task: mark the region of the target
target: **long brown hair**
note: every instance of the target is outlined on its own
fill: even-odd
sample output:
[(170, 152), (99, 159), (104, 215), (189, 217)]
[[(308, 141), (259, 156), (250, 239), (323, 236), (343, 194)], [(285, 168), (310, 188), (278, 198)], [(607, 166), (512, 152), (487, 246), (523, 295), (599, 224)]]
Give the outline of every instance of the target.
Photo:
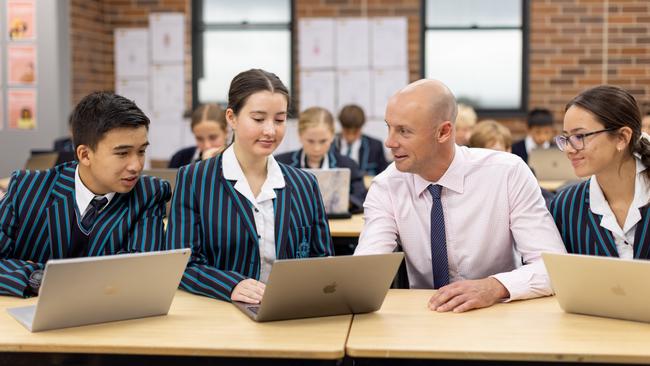
[(240, 73), (234, 77), (230, 85), (228, 97), (228, 108), (232, 110), (236, 115), (240, 112), (249, 96), (260, 91), (269, 91), (273, 93), (279, 93), (284, 95), (287, 100), (287, 108), (289, 108), (290, 100), (288, 89), (275, 74), (259, 69), (251, 69)]

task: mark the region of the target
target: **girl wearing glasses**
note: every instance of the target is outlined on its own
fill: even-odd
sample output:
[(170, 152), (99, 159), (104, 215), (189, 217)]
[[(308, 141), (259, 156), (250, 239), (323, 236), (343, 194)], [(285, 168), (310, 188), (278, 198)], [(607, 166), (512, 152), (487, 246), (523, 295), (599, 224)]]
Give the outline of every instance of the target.
[(645, 169), (650, 165), (650, 142), (641, 131), (641, 114), (634, 97), (619, 87), (603, 85), (586, 90), (567, 104), (562, 135), (556, 138), (557, 146), (566, 153), (574, 168), (576, 175), (591, 178), (559, 193), (551, 204), (550, 210), (560, 231), (567, 250), (571, 253), (618, 257), (629, 259), (650, 259), (650, 234), (647, 229), (650, 222), (650, 213), (648, 209), (650, 198), (650, 170)]

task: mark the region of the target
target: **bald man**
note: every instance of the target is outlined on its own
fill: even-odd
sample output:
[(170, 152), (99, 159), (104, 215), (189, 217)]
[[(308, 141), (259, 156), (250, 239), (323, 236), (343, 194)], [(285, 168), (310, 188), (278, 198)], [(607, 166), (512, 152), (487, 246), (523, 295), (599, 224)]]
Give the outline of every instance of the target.
[(515, 155), (498, 151), (460, 147), (455, 144), (454, 127), (457, 111), (456, 99), (444, 84), (435, 80), (419, 80), (398, 91), (388, 102), (385, 118), (389, 133), (385, 143), (394, 156), (394, 163), (374, 179), (364, 204), (365, 223), (355, 255), (393, 252), (399, 242), (405, 254), (410, 287), (439, 289), (428, 302), (429, 309), (459, 312), (490, 306), (496, 302), (530, 298), (552, 294), (550, 283), (541, 258), (541, 252), (566, 252), (563, 243), (551, 216), (547, 210), (536, 180), (524, 162)]

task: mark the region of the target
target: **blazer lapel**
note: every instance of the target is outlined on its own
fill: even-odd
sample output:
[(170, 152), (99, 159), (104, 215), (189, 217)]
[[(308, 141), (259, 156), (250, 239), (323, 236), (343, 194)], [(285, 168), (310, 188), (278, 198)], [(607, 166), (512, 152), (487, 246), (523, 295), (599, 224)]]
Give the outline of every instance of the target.
[(290, 213), (291, 187), (287, 182), (288, 180), (285, 174), (285, 187), (281, 189), (275, 189), (276, 194), (276, 198), (274, 201), (275, 225), (274, 226), (275, 230), (276, 256), (278, 258), (289, 258), (293, 257), (289, 252), (290, 248), (288, 248), (288, 238), (290, 222)]
[(650, 223), (650, 214), (649, 209), (650, 205), (647, 205), (640, 208), (639, 209), (641, 216), (641, 220), (637, 223), (635, 232), (634, 253), (634, 259), (650, 259), (650, 236), (648, 233), (648, 226)]
[(119, 242), (121, 238), (114, 238), (113, 233), (114, 227), (128, 211), (128, 207), (122, 202), (125, 198), (126, 194), (116, 193), (108, 206), (99, 213), (95, 221), (96, 223), (93, 227), (89, 235), (89, 246), (88, 250), (89, 256), (98, 256), (104, 254), (105, 250), (105, 245), (110, 239), (111, 245), (110, 253), (117, 253), (121, 247), (125, 247), (127, 243), (123, 243)]
[(223, 173), (222, 157), (219, 157), (218, 163), (219, 165), (217, 169), (220, 171), (219, 178), (221, 182), (226, 188), (225, 190), (232, 200), (236, 209), (242, 217), (243, 225), (249, 233), (254, 242), (258, 245), (258, 234), (254, 223), (254, 219), (251, 207), (251, 205), (246, 198), (239, 194), (234, 187), (233, 182), (224, 178)]
[(585, 244), (587, 252), (584, 254), (617, 257), (619, 256), (613, 236), (610, 231), (600, 227), (600, 221), (602, 220), (602, 216), (593, 213), (590, 208), (590, 194), (588, 186), (585, 203), (587, 227), (590, 229), (588, 233), (592, 236), (591, 240), (586, 242)]
[(75, 183), (74, 179), (76, 164), (64, 167), (58, 176), (52, 192), (53, 202), (47, 209), (47, 217), (51, 254), (50, 259), (66, 258), (71, 239), (72, 225), (76, 225), (76, 221)]

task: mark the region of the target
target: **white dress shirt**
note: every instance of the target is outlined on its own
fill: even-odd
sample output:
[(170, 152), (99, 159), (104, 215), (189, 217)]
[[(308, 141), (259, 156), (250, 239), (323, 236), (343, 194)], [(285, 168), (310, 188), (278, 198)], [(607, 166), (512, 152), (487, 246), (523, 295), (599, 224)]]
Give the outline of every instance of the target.
[(275, 214), (273, 205), (273, 201), (276, 197), (275, 189), (279, 189), (285, 186), (284, 178), (281, 170), (278, 164), (271, 154), (267, 159), (267, 177), (261, 188), (260, 193), (255, 197), (235, 155), (233, 146), (231, 146), (224, 151), (222, 161), (224, 178), (230, 180), (236, 180), (234, 188), (246, 198), (252, 205), (252, 209), (258, 237), (261, 269), (260, 267), (260, 281), (266, 283), (273, 263), (276, 259), (275, 226)]
[[(541, 256), (541, 252), (566, 252), (561, 237), (546, 206), (537, 182), (530, 170), (520, 158), (511, 154), (484, 149), (474, 149), (456, 146), (452, 163), (438, 182), (430, 182), (417, 175), (398, 171), (394, 163), (374, 179), (364, 205), (365, 224), (355, 254), (388, 253), (396, 247), (398, 238), (405, 254), (411, 288), (433, 288), (430, 234), (430, 217), (432, 198), (427, 189), (429, 183), (443, 186), (441, 197), (444, 213), (450, 282), (468, 279), (479, 279), (492, 276), (502, 283), (510, 293), (510, 300), (521, 299), (551, 294), (552, 290)], [(524, 265), (516, 269), (513, 248), (521, 255)]]
[(79, 173), (79, 166), (77, 166), (75, 172), (75, 199), (77, 207), (79, 213), (81, 213), (81, 217), (76, 218), (80, 222), (90, 206), (91, 201), (97, 197), (104, 197), (108, 199), (107, 203), (104, 207), (108, 206), (115, 195), (115, 192), (111, 192), (104, 195), (97, 195), (90, 191), (84, 184), (81, 180)]
[[(358, 164), (360, 164), (360, 160), (359, 153), (361, 145), (361, 138), (356, 140), (350, 145), (344, 137), (340, 137), (340, 152), (342, 156), (347, 156), (353, 160)], [(352, 148), (351, 149), (350, 155), (347, 155), (348, 148)]]
[(549, 149), (551, 145), (549, 141), (547, 141), (540, 145), (536, 144), (532, 137), (529, 134), (525, 139), (525, 147), (528, 154), (530, 154), (533, 149)]
[(644, 206), (650, 201), (649, 186), (643, 174), (646, 168), (640, 160), (636, 159), (636, 173), (634, 198), (629, 208), (623, 228), (621, 228), (602, 191), (598, 183), (595, 175), (591, 177), (590, 184), (590, 210), (594, 213), (602, 216), (600, 226), (610, 231), (613, 235), (617, 249), (620, 258), (627, 259), (633, 259), (634, 255), (634, 249), (635, 233), (637, 224), (642, 218), (639, 209)]
[(300, 168), (315, 169), (329, 170), (330, 169), (329, 158), (329, 154), (327, 153), (323, 156), (323, 160), (322, 160), (320, 168), (312, 168), (307, 166), (306, 161), (306, 157), (304, 151), (305, 150), (301, 150), (300, 160)]

